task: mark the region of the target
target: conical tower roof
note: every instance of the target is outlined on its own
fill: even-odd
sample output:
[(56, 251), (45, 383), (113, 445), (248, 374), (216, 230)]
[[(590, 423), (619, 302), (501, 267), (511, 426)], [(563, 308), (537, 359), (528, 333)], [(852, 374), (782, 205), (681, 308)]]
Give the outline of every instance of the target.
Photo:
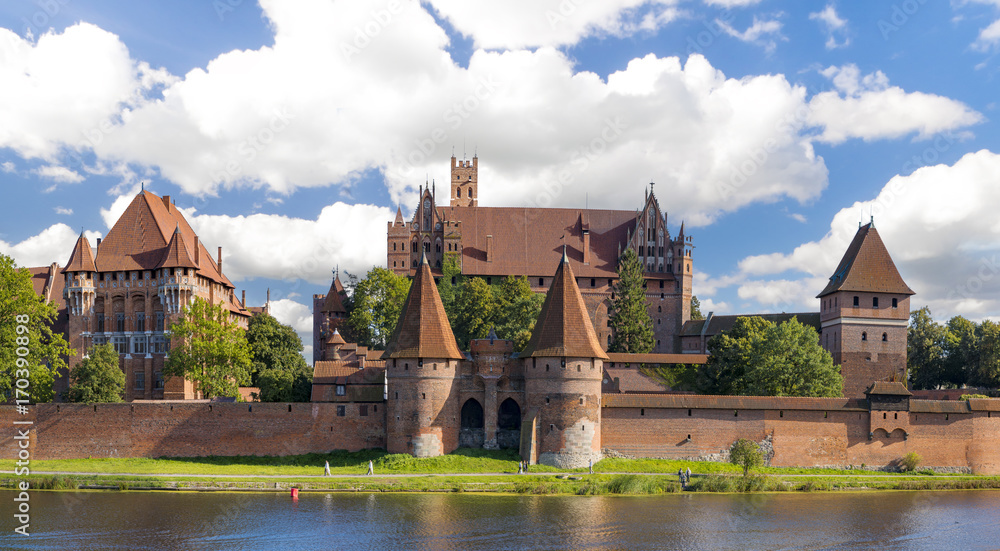
[(405, 224), (401, 210), (401, 209), (398, 205), (397, 207), (397, 211), (396, 216), (394, 221), (394, 225), (403, 225)]
[(902, 279), (875, 227), (870, 223), (859, 228), (858, 231), (828, 284), (816, 298), (820, 298), (838, 291), (871, 292), (911, 295), (915, 294)]
[(339, 332), (339, 330), (335, 328), (333, 332), (326, 342), (329, 344), (337, 344), (341, 345), (346, 344), (346, 341)]
[(196, 268), (198, 267), (190, 255), (179, 226), (178, 226), (172, 236), (161, 261), (156, 268)]
[(459, 350), (427, 261), (425, 254), (412, 283), (395, 328), (383, 354), (383, 358), (427, 358), (460, 359), (464, 357)]
[(558, 267), (529, 341), (519, 357), (584, 357), (608, 359), (598, 340), (568, 259), (565, 253)]
[(61, 273), (72, 272), (95, 272), (97, 271), (89, 241), (82, 232), (81, 232), (70, 258), (66, 266)]
[(342, 297), (346, 292), (339, 278), (339, 273), (334, 279), (324, 301), (320, 311), (322, 312), (345, 313), (346, 309), (343, 304)]

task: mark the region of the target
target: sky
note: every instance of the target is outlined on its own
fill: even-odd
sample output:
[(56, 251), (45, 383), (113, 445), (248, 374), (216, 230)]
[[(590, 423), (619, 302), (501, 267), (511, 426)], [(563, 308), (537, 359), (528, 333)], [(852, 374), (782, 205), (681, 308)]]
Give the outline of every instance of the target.
[(449, 178), (449, 158), (478, 156), (480, 205), (640, 209), (650, 181), (675, 235), (682, 221), (694, 241), (694, 290), (707, 314), (817, 311), (820, 292), (861, 223), (873, 220), (906, 283), (916, 292), (911, 308), (930, 307), (936, 320), (1000, 318), (1000, 128), (995, 122), (1000, 74), (1000, 0), (817, 2), (766, 0), (428, 0), (181, 0), (169, 2), (27, 0), (0, 3), (0, 251), (27, 267), (66, 262), (81, 231), (93, 242), (107, 232), (141, 187), (173, 198), (208, 248), (223, 246), (226, 273), (252, 306), (262, 304), (270, 288), (273, 314), (311, 343), (311, 294), (327, 292), (334, 268), (360, 275), (386, 262), (386, 226), (399, 206), (410, 217), (421, 184)]

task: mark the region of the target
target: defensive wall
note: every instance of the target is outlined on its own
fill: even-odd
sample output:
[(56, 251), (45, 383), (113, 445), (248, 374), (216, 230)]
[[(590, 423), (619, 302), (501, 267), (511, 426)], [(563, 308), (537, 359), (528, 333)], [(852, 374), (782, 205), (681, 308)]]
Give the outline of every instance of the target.
[[(867, 400), (840, 398), (791, 398), (642, 394), (603, 395), (601, 415), (602, 448), (628, 456), (658, 458), (717, 458), (739, 437), (760, 441), (770, 438), (773, 448), (772, 466), (892, 466), (912, 450), (923, 457), (922, 466), (985, 474), (1000, 474), (1000, 400), (938, 401), (910, 400), (905, 409), (887, 410), (871, 409)], [(14, 406), (0, 406), (0, 423), (7, 427), (0, 443), (0, 456), (8, 460), (17, 456), (16, 429), (30, 425), (14, 425), (12, 421), (32, 421), (31, 458), (36, 460), (99, 457), (123, 457), (285, 455), (386, 447), (386, 409), (383, 403), (127, 403), (90, 405), (48, 404), (33, 406), (29, 415), (17, 415)]]

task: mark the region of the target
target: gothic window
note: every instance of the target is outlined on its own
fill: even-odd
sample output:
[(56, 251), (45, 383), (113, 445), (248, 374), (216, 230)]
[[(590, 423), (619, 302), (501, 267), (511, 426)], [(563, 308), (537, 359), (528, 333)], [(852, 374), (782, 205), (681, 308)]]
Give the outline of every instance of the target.
[(162, 390), (164, 386), (164, 382), (162, 372), (154, 372), (155, 380), (155, 386), (154, 388), (158, 390)]
[(412, 267), (416, 268), (417, 266), (417, 261), (415, 258), (412, 262)]
[[(461, 198), (461, 189), (459, 188), (455, 191), (457, 191), (457, 197)], [(456, 179), (458, 178), (456, 175)]]
[(134, 372), (134, 390), (144, 390), (144, 372)]
[(471, 198), (472, 196), (472, 187), (468, 188), (468, 197)]
[(164, 331), (164, 314), (161, 310), (160, 312), (155, 312), (156, 317), (155, 326), (155, 331), (161, 332)]
[(105, 332), (105, 319), (104, 314), (96, 314), (97, 321), (97, 332)]
[(132, 335), (132, 354), (145, 355), (147, 346), (147, 339), (145, 335)]
[(410, 252), (418, 252), (418, 245), (417, 241), (413, 241), (412, 244), (412, 248), (411, 246), (412, 251)]
[(397, 249), (397, 244), (395, 243), (393, 243), (393, 251), (396, 251)]
[(116, 313), (116, 329), (115, 327), (116, 332), (125, 332), (125, 322), (123, 313)]
[(145, 330), (145, 312), (135, 312), (135, 331), (144, 332)]
[(118, 354), (127, 354), (127, 338), (123, 335), (116, 335), (112, 337), (112, 343), (115, 349)]
[(439, 242), (435, 244), (435, 249), (437, 253), (440, 253), (441, 251), (441, 246), (440, 242)]
[(428, 242), (424, 242), (423, 247), (424, 252), (430, 252), (430, 243)]

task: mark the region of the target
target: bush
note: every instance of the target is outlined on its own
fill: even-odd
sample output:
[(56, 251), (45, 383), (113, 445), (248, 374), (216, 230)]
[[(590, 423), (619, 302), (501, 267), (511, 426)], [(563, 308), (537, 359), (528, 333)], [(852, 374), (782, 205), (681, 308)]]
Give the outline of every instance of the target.
[(904, 456), (900, 459), (900, 463), (904, 471), (909, 472), (915, 471), (919, 465), (922, 459), (920, 455), (915, 452), (909, 452)]
[(749, 471), (754, 468), (760, 466), (763, 462), (763, 455), (757, 443), (747, 439), (740, 439), (733, 444), (730, 450), (730, 462), (742, 468), (744, 477), (749, 476)]
[(970, 399), (986, 399), (990, 397), (982, 394), (964, 394), (960, 396), (959, 400), (966, 401)]

